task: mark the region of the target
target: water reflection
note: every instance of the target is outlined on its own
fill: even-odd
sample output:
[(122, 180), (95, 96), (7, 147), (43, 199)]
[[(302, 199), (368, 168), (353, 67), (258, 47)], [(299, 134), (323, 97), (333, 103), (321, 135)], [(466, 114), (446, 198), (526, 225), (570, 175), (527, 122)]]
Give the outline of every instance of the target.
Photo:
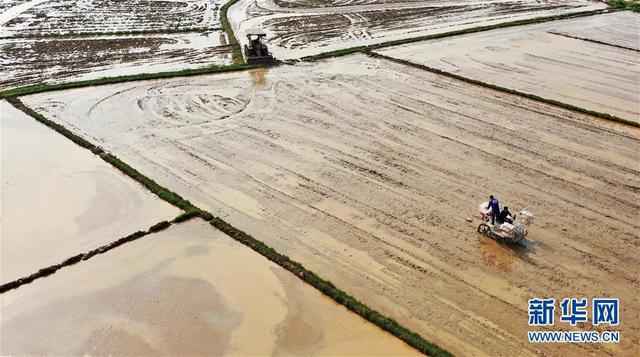
[(262, 87), (266, 86), (267, 82), (267, 74), (270, 68), (266, 67), (260, 67), (262, 68), (258, 68), (250, 70), (249, 73), (252, 83), (253, 87)]

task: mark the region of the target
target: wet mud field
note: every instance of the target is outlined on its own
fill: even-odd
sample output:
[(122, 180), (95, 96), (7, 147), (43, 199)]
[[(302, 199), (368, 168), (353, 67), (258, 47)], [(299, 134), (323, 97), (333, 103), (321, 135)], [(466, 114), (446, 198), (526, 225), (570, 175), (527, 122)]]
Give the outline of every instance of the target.
[(598, 112), (611, 114), (640, 124), (640, 15), (632, 12), (618, 12), (589, 17), (495, 30), (382, 49), (375, 51), (384, 55), (452, 73), (476, 80), (566, 103)]
[(220, 31), (174, 34), (153, 34), (118, 36), (95, 36), (56, 38), (0, 39), (0, 65), (6, 68), (0, 81), (0, 90), (32, 84), (51, 83), (100, 78), (110, 76), (178, 70), (216, 65), (227, 65), (231, 63), (231, 47), (226, 45), (226, 35)]
[(279, 58), (298, 58), (333, 50), (363, 45), (369, 45), (397, 39), (440, 33), (467, 28), (540, 16), (545, 16), (604, 8), (602, 3), (579, 1), (544, 0), (538, 1), (390, 1), (313, 1), (241, 0), (230, 8), (230, 19), (236, 33), (243, 34), (248, 28), (259, 27), (268, 32), (272, 52)]
[[(62, 82), (141, 73), (169, 71), (204, 67), (214, 65), (221, 66), (231, 64), (231, 53), (226, 34), (219, 29), (219, 2), (198, 0), (163, 1), (141, 0), (127, 1), (105, 0), (31, 0), (5, 3), (0, 9), (0, 64), (3, 74), (0, 78), (0, 90), (35, 84)], [(128, 34), (142, 31), (147, 33)]]
[(365, 321), (328, 298), (290, 273), (228, 237), (201, 220), (192, 220), (128, 244), (125, 249), (116, 249), (73, 267), (64, 269), (47, 279), (42, 279), (0, 296), (2, 316), (0, 342), (3, 355), (310, 355), (367, 355), (411, 356), (419, 354), (400, 340)]
[(0, 101), (0, 148), (2, 165), (0, 176), (0, 200), (2, 208), (0, 255), (0, 283), (6, 283), (31, 274), (42, 268), (59, 263), (71, 256), (92, 249), (139, 230), (144, 230), (161, 220), (170, 219), (179, 214), (179, 210), (146, 191), (143, 187), (114, 169), (97, 157), (19, 111), (4, 101)]
[[(105, 148), (160, 183), (317, 272), (363, 302), (458, 355), (635, 355), (639, 348), (640, 320), (637, 313), (640, 270), (639, 207), (640, 131), (474, 85), (382, 59), (354, 55), (329, 61), (217, 75), (119, 84), (34, 95), (22, 98), (26, 104)], [(539, 296), (594, 298), (604, 295), (621, 298), (620, 345), (539, 345), (526, 343), (528, 298)], [(492, 193), (513, 210), (527, 208), (537, 215), (523, 246), (504, 246), (477, 234), (476, 207)]]
[(15, 1), (7, 3), (3, 0), (3, 4), (0, 8), (0, 22), (2, 26), (0, 36), (7, 37), (66, 35), (81, 33), (105, 33), (125, 31), (129, 31), (200, 28), (212, 28), (219, 27), (219, 10), (220, 5), (218, 1), (195, 0), (161, 1), (147, 0), (129, 0), (125, 1), (115, 0), (41, 0)]

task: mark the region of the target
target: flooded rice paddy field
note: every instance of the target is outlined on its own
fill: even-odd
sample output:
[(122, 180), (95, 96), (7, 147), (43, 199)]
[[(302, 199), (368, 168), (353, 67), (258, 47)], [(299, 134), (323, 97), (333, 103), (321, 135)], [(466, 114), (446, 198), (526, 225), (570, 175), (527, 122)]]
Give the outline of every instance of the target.
[[(219, 29), (219, 6), (217, 2), (197, 0), (158, 1), (74, 0), (32, 0), (5, 4), (0, 10), (0, 65), (3, 69), (3, 75), (0, 79), (0, 90), (33, 84), (50, 83), (141, 73), (169, 71), (218, 65), (227, 65), (231, 63), (231, 50), (225, 33)], [(150, 33), (125, 35), (120, 32), (154, 31), (159, 33)]]
[(65, 268), (54, 275), (6, 293), (0, 296), (2, 317), (0, 343), (3, 355), (211, 355), (377, 355), (410, 356), (419, 354), (403, 342), (347, 310), (288, 272), (218, 231), (202, 220), (193, 220), (133, 242), (72, 267)]
[(124, 31), (157, 30), (195, 28), (212, 28), (219, 27), (219, 1), (195, 0), (174, 0), (170, 1), (138, 0), (31, 0), (27, 1), (15, 1), (0, 8), (0, 23), (1, 27), (0, 36), (5, 37), (42, 36), (81, 33), (104, 33)]
[[(551, 353), (558, 355), (633, 355), (639, 348), (640, 321), (637, 316), (640, 264), (639, 215), (640, 190), (638, 186), (640, 137), (638, 130), (480, 87), (386, 60), (357, 55), (327, 61), (217, 75), (119, 84), (28, 96), (23, 100), (38, 111), (103, 146), (150, 177), (322, 275), (362, 301), (458, 355), (527, 355)], [(621, 298), (621, 345), (538, 345), (526, 343), (527, 300), (534, 296), (598, 298), (607, 295)], [(466, 222), (490, 193), (514, 210), (528, 208), (538, 216), (523, 246), (506, 247), (475, 233), (479, 221)]]
[(0, 90), (32, 84), (92, 79), (110, 76), (178, 70), (204, 67), (212, 65), (231, 65), (231, 47), (226, 45), (226, 35), (220, 31), (172, 34), (154, 34), (111, 36), (68, 37), (58, 38), (0, 39), (0, 66), (6, 68), (0, 81)]
[[(266, 31), (270, 39), (270, 48), (276, 57), (283, 59), (297, 58), (333, 50), (362, 45), (369, 45), (391, 40), (445, 32), (496, 23), (528, 18), (604, 8), (605, 4), (579, 0), (567, 1), (563, 0), (473, 1), (358, 1), (354, 3), (337, 1), (307, 1), (286, 3), (272, 0), (241, 0), (230, 8), (229, 17), (236, 34), (243, 34), (248, 28), (259, 27)], [(237, 36), (243, 41), (243, 36)]]
[(3, 284), (29, 275), (42, 268), (59, 263), (72, 256), (98, 247), (139, 230), (145, 230), (150, 226), (162, 220), (171, 219), (179, 214), (179, 210), (146, 191), (141, 185), (125, 176), (88, 151), (79, 147), (64, 137), (19, 111), (4, 101), (0, 101), (1, 169), (0, 196), (2, 216), (0, 227), (2, 239), (0, 246), (0, 280)]
[(378, 53), (464, 76), (473, 79), (570, 104), (595, 111), (619, 116), (624, 119), (640, 123), (640, 54), (640, 15), (630, 12), (617, 12), (607, 14), (526, 26), (513, 27), (382, 49)]
[(431, 0), (359, 0), (272, 0), (278, 7), (303, 8), (332, 7), (343, 7), (361, 5), (376, 5), (383, 4), (406, 3), (428, 2)]

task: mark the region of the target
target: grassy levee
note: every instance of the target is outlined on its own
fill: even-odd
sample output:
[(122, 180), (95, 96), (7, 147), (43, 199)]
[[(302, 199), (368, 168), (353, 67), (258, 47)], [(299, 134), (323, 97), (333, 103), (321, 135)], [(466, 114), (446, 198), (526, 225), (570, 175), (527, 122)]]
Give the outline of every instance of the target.
[(41, 84), (10, 89), (0, 92), (0, 98), (8, 98), (45, 92), (60, 90), (120, 83), (133, 81), (192, 76), (245, 70), (260, 67), (260, 65), (252, 64), (238, 64), (240, 65), (220, 66), (215, 66), (192, 69), (151, 73), (145, 73), (111, 77), (55, 84)]
[[(170, 227), (181, 215), (171, 222), (165, 221), (158, 222), (145, 231), (138, 231), (109, 243), (84, 253), (80, 253), (66, 259), (60, 263), (52, 265), (48, 267), (40, 269), (36, 272), (28, 276), (0, 285), (0, 294), (32, 282), (37, 279), (48, 276), (65, 267), (90, 259), (95, 256), (104, 253), (124, 244), (141, 238), (153, 233), (158, 232)], [(182, 220), (182, 222), (197, 216), (195, 215)]]
[(240, 65), (245, 63), (240, 44), (235, 35), (232, 27), (228, 19), (227, 13), (229, 8), (240, 0), (230, 0), (222, 6), (220, 13), (220, 21), (222, 29), (226, 32), (229, 44), (233, 46), (233, 50), (232, 54), (233, 64)]
[(383, 42), (379, 44), (364, 46), (359, 46), (343, 49), (325, 52), (315, 55), (300, 58), (303, 61), (315, 61), (329, 58), (342, 56), (358, 52), (365, 52), (370, 50), (399, 45), (417, 42), (473, 33), (503, 28), (533, 24), (572, 18), (588, 16), (609, 12), (609, 9), (601, 9), (599, 10), (594, 10), (571, 13), (525, 19), (483, 26), (474, 27), (458, 30), (440, 33)]
[(219, 217), (215, 217), (210, 223), (219, 230), (294, 274), (337, 302), (381, 328), (389, 332), (421, 352), (431, 356), (452, 356), (452, 354), (433, 343), (427, 341), (418, 334), (404, 327), (394, 320), (367, 306), (335, 286), (329, 281), (323, 279), (300, 264), (281, 254), (271, 247), (229, 224)]
[(640, 12), (640, 3), (636, 2), (632, 0), (612, 0), (608, 1), (604, 2), (611, 7), (611, 8), (619, 10), (629, 10), (635, 12)]
[(638, 49), (630, 47), (615, 44), (602, 41), (596, 40), (589, 38), (582, 37), (570, 35), (567, 34), (554, 31), (547, 31), (548, 34), (579, 40), (607, 46), (612, 47), (618, 48), (631, 51), (640, 52)]
[(137, 181), (160, 198), (185, 211), (187, 211), (195, 207), (190, 202), (174, 192), (165, 188), (122, 161), (115, 156), (109, 153), (104, 153), (99, 156), (125, 174)]
[(368, 49), (370, 46), (357, 46), (353, 47), (331, 51), (321, 53), (316, 55), (303, 57), (300, 59), (303, 61), (314, 61), (331, 58), (343, 56), (355, 53), (362, 52)]
[(161, 198), (185, 211), (170, 222), (166, 221), (159, 222), (151, 227), (145, 232), (140, 231), (92, 251), (69, 258), (62, 263), (43, 269), (29, 276), (0, 286), (0, 293), (30, 282), (38, 278), (52, 274), (62, 267), (76, 263), (107, 251), (125, 243), (166, 228), (173, 224), (180, 223), (195, 217), (200, 217), (208, 221), (215, 227), (233, 239), (248, 247), (291, 272), (329, 297), (383, 329), (391, 333), (419, 351), (432, 356), (452, 356), (452, 354), (433, 343), (427, 341), (418, 334), (404, 327), (394, 320), (372, 309), (320, 277), (316, 274), (267, 245), (221, 219), (195, 206), (177, 194), (159, 185), (113, 155), (94, 145), (60, 125), (29, 108), (19, 98), (11, 97), (6, 100), (21, 111), (62, 134), (79, 145), (97, 154), (106, 161), (140, 183)]
[(415, 68), (424, 70), (441, 75), (463, 81), (472, 84), (488, 88), (513, 95), (541, 102), (565, 109), (596, 117), (602, 119), (619, 123), (637, 128), (640, 128), (640, 123), (625, 119), (606, 113), (599, 112), (579, 107), (566, 103), (551, 99), (546, 98), (512, 89), (473, 79), (431, 67), (424, 65), (411, 62), (404, 60), (386, 56), (375, 52), (367, 51), (368, 55), (375, 58), (379, 58)]
[(213, 220), (214, 216), (210, 213), (202, 210), (194, 206), (190, 208), (172, 220), (171, 223), (180, 223), (188, 220), (195, 217), (199, 217), (207, 221)]

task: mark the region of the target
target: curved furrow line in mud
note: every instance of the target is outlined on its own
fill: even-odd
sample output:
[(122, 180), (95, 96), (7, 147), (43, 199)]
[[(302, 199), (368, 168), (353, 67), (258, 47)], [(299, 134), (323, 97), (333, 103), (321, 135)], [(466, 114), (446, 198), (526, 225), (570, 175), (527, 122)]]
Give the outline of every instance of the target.
[(386, 3), (367, 4), (350, 6), (314, 7), (284, 7), (280, 6), (273, 0), (252, 0), (257, 8), (274, 13), (291, 13), (296, 15), (301, 14), (321, 15), (324, 14), (332, 15), (339, 14), (347, 14), (361, 12), (382, 11), (404, 9), (413, 10), (423, 8), (455, 7), (494, 4), (512, 4), (517, 2), (512, 0), (493, 0), (459, 1), (455, 0), (451, 1), (413, 1), (405, 2), (401, 1)]
[(0, 14), (0, 25), (4, 25), (8, 22), (12, 20), (21, 14), (41, 4), (52, 0), (31, 0), (26, 2), (13, 6), (3, 10)]
[[(261, 27), (268, 33), (272, 51), (277, 57), (287, 59), (300, 58), (338, 49), (364, 45), (372, 45), (388, 41), (469, 28), (549, 15), (567, 14), (584, 10), (604, 9), (604, 4), (592, 4), (578, 0), (569, 2), (552, 0), (536, 1), (499, 1), (389, 2), (373, 3), (354, 6), (283, 7), (270, 0), (241, 0), (230, 9), (234, 31), (238, 34), (251, 27)], [(360, 19), (354, 23), (355, 18)]]

